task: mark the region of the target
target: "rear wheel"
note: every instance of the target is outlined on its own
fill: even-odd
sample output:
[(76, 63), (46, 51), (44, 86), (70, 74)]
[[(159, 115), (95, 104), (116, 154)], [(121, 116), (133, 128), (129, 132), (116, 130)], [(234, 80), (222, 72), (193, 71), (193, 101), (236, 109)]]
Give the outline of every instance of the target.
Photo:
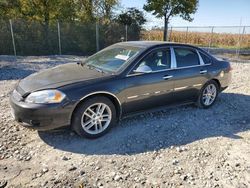
[(89, 138), (96, 138), (101, 136), (108, 132), (115, 123), (117, 118), (116, 115), (116, 110), (114, 105), (108, 98), (99, 96), (88, 99), (82, 103), (82, 105), (78, 107), (74, 114), (72, 124), (73, 129), (81, 136), (82, 136)]
[(201, 108), (208, 108), (212, 106), (215, 102), (217, 98), (219, 90), (219, 88), (218, 83), (212, 80), (208, 82), (203, 86), (203, 87), (200, 92), (199, 97), (197, 101), (197, 106)]

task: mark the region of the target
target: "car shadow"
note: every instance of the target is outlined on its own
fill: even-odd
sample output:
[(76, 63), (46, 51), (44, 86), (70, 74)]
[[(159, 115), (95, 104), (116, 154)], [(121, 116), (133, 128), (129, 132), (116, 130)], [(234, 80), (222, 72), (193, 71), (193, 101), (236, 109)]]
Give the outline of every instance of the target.
[(109, 155), (114, 154), (125, 155), (136, 154), (163, 149), (172, 146), (176, 146), (185, 145), (200, 140), (213, 137), (228, 137), (232, 139), (241, 139), (241, 137), (236, 134), (238, 133), (250, 130), (250, 118), (249, 114), (250, 104), (250, 96), (241, 94), (229, 93), (222, 93), (213, 107), (206, 110), (197, 108), (191, 105), (173, 108), (167, 108), (159, 112), (149, 113), (125, 119), (117, 126), (112, 129), (108, 134), (98, 139), (92, 140), (81, 138), (67, 129), (63, 129), (58, 131), (48, 132), (38, 132), (38, 134), (43, 141), (56, 149), (76, 153), (92, 155)]

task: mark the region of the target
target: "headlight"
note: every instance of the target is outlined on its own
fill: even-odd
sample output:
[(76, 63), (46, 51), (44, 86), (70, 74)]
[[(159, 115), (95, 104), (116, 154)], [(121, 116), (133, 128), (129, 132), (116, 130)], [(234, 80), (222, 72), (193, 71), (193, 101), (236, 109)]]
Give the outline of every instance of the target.
[(65, 94), (60, 91), (56, 90), (42, 90), (44, 91), (40, 91), (34, 92), (28, 95), (28, 96), (25, 100), (25, 102), (30, 103), (36, 103), (40, 104), (49, 103), (60, 103), (66, 96)]

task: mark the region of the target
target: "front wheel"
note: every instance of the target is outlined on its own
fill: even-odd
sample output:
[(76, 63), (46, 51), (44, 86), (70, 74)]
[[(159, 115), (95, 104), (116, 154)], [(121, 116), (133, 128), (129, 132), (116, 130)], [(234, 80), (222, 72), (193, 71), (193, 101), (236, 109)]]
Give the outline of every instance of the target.
[(212, 106), (216, 100), (218, 95), (219, 87), (217, 83), (218, 82), (212, 81), (207, 82), (203, 87), (200, 92), (199, 97), (197, 101), (197, 106), (201, 108), (208, 108)]
[(85, 101), (79, 106), (74, 114), (72, 124), (73, 129), (75, 130), (78, 135), (83, 136), (89, 138), (97, 138), (103, 135), (108, 132), (115, 123), (116, 121), (116, 110), (114, 105), (108, 98), (99, 96), (98, 97), (94, 97), (89, 99)]

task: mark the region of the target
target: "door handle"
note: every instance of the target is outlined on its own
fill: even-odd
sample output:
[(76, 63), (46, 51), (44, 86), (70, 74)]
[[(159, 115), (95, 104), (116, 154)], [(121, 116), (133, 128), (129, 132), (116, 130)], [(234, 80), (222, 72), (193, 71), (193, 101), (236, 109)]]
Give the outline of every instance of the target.
[(174, 76), (170, 75), (167, 75), (162, 78), (166, 80), (172, 78)]
[(204, 74), (207, 73), (207, 70), (200, 70), (200, 74)]

